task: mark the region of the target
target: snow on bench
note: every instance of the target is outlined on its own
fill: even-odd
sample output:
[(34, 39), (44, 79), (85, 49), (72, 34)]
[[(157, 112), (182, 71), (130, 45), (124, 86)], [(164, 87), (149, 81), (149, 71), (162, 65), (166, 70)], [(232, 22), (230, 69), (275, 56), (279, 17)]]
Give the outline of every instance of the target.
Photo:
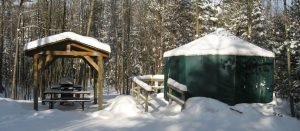
[(167, 82), (170, 86), (171, 85), (175, 88), (181, 91), (187, 91), (187, 86), (179, 83), (176, 81), (170, 78), (169, 77)]

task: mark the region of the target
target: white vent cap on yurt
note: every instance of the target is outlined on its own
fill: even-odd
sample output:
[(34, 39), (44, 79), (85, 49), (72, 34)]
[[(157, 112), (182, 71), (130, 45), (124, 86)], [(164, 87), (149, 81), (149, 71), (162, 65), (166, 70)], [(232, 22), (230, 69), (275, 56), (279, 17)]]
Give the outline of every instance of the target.
[(249, 56), (256, 56), (271, 57), (275, 57), (274, 53), (272, 52), (259, 47), (236, 36), (234, 35), (222, 28), (218, 28), (217, 30), (203, 37), (197, 39), (189, 43), (174, 49), (168, 51), (164, 53), (164, 57), (179, 56), (183, 56), (202, 55), (228, 55)]

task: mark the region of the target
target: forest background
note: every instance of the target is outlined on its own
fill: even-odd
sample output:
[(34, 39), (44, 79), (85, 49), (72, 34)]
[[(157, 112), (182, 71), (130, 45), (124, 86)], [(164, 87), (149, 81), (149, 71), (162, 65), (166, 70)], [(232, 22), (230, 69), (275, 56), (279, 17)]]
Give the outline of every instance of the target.
[[(24, 55), (23, 48), (26, 43), (41, 38), (62, 32), (71, 31), (83, 35), (93, 37), (111, 46), (112, 52), (109, 59), (105, 61), (105, 86), (109, 89), (115, 88), (120, 94), (129, 94), (130, 90), (130, 77), (145, 74), (163, 74), (163, 52), (187, 43), (211, 32), (218, 28), (224, 28), (230, 31), (237, 36), (276, 53), (274, 75), (274, 89), (277, 95), (284, 97), (288, 97), (288, 92), (292, 89), (297, 78), (297, 74), (300, 60), (300, 27), (300, 0), (219, 0), (215, 1), (207, 0), (0, 0), (0, 85), (2, 85), (0, 92), (5, 97), (10, 97), (16, 99), (32, 99), (32, 59)], [(58, 82), (61, 77), (70, 77), (75, 78), (76, 83), (86, 86), (93, 84), (94, 72), (82, 59), (76, 59), (63, 58), (57, 60), (46, 72), (47, 79), (46, 86), (48, 87)]]

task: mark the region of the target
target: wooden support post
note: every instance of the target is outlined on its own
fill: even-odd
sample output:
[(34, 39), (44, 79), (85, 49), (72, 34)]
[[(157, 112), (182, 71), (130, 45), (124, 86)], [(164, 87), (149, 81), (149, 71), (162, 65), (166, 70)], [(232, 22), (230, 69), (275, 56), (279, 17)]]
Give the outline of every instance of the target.
[(84, 102), (82, 102), (82, 111), (84, 111)]
[(149, 92), (147, 91), (145, 91), (145, 112), (148, 112), (148, 108), (149, 102), (148, 104), (149, 97), (148, 99)]
[(85, 63), (89, 64), (89, 66), (97, 71), (98, 71), (98, 65), (97, 65), (95, 61), (94, 63), (94, 61), (91, 57), (87, 56), (84, 56), (83, 59), (87, 62)]
[(159, 84), (157, 83), (159, 83), (156, 79), (154, 82), (154, 86), (157, 88), (154, 88), (155, 93), (158, 93), (159, 88), (158, 90), (158, 88)]
[(141, 89), (140, 91), (141, 87), (138, 85), (137, 86), (137, 102), (139, 102), (141, 92), (140, 94)]
[(71, 51), (71, 45), (67, 45), (66, 49), (68, 53), (69, 52)]
[(33, 64), (33, 71), (34, 75), (33, 73), (34, 79), (33, 78), (34, 89), (34, 110), (38, 110), (38, 59), (39, 55), (37, 54), (34, 55)]
[[(169, 97), (169, 105), (173, 104), (172, 103), (172, 98)], [(169, 87), (169, 94), (173, 95), (172, 94), (172, 88)]]
[[(40, 92), (40, 97), (43, 99), (41, 100), (45, 99), (44, 93), (45, 89), (45, 70), (44, 65), (45, 67), (45, 62), (46, 58), (44, 57), (40, 57), (41, 63), (38, 68), (39, 69), (40, 77), (41, 75), (40, 80), (40, 85), (39, 83)], [(45, 102), (42, 102), (43, 105), (45, 105)]]
[(98, 79), (98, 71), (92, 70), (93, 75), (94, 77), (93, 76), (94, 84), (94, 88), (93, 86), (94, 92), (94, 104), (97, 104), (98, 103), (97, 100), (98, 102), (97, 98), (98, 100), (97, 93), (97, 87), (98, 81), (97, 83)]
[(135, 84), (132, 79), (132, 86), (131, 93), (134, 98), (135, 98), (135, 93), (134, 95), (135, 88)]
[(98, 58), (98, 83), (97, 81), (98, 85), (98, 110), (102, 110), (103, 106), (102, 108), (103, 104), (102, 106), (103, 102), (103, 57), (101, 56), (96, 57)]

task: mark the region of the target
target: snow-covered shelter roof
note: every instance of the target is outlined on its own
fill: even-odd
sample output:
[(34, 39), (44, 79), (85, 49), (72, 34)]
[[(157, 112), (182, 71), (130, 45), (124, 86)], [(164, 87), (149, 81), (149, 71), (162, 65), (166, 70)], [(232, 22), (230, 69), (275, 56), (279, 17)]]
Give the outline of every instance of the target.
[(258, 56), (271, 57), (275, 57), (274, 53), (270, 51), (266, 50), (246, 41), (230, 33), (224, 29), (220, 28), (216, 30), (216, 31), (182, 46), (171, 50), (164, 53), (164, 57), (179, 56), (203, 55), (229, 55), (250, 56)]
[(36, 48), (61, 42), (62, 41), (69, 40), (77, 42), (93, 48), (95, 48), (103, 51), (109, 53), (111, 52), (111, 49), (109, 45), (101, 42), (94, 38), (80, 35), (73, 32), (62, 32), (64, 33), (57, 34), (39, 39), (28, 43), (24, 45), (24, 51), (28, 51), (36, 49)]

